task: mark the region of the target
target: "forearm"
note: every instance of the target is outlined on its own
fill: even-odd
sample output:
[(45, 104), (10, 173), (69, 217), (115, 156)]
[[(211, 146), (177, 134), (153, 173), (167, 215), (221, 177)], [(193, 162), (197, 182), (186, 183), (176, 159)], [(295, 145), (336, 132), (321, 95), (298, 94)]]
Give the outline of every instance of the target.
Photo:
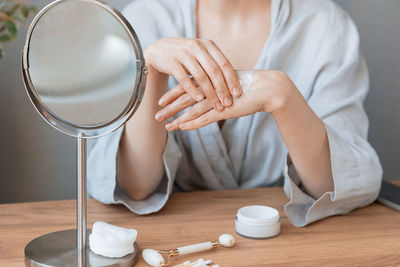
[(140, 200), (144, 199), (155, 190), (163, 177), (164, 171), (162, 155), (166, 142), (167, 134), (163, 123), (157, 122), (153, 117), (160, 108), (157, 104), (158, 99), (164, 94), (167, 87), (168, 76), (157, 72), (156, 70), (150, 68), (148, 72), (146, 89), (141, 103), (138, 109), (129, 121), (127, 122), (122, 135), (117, 156), (117, 176), (118, 182), (122, 189), (127, 193), (129, 197), (135, 200)]
[[(287, 75), (278, 71), (271, 71), (258, 70), (246, 73), (252, 77), (248, 79), (243, 76), (243, 82), (250, 83), (243, 88), (243, 95), (235, 99), (233, 105), (221, 111), (217, 111), (206, 101), (197, 104), (169, 124), (173, 126), (169, 130), (181, 129), (182, 130), (194, 130), (217, 121), (245, 116), (259, 112), (266, 112), (271, 113), (275, 120), (293, 163), (299, 175), (303, 185), (310, 195), (317, 198), (326, 192), (333, 190), (333, 182), (328, 138), (324, 124), (311, 109), (296, 87)], [(164, 109), (168, 118), (188, 107), (178, 99)]]
[(333, 191), (333, 183), (329, 145), (329, 142), (325, 126), (321, 119), (314, 113), (299, 91), (295, 88), (290, 88), (283, 98), (282, 105), (274, 110), (272, 114), (279, 130), (281, 136), (287, 147), (289, 154), (304, 187), (309, 194), (315, 198), (319, 198), (323, 194), (328, 191)]

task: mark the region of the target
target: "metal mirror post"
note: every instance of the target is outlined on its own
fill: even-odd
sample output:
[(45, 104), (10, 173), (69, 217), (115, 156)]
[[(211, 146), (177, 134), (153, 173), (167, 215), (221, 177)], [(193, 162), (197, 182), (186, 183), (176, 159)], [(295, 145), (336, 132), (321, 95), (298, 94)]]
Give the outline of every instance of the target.
[(25, 248), (26, 266), (132, 266), (137, 260), (137, 251), (122, 258), (106, 258), (95, 254), (87, 248), (86, 215), (87, 182), (86, 177), (86, 139), (105, 135), (119, 128), (133, 115), (143, 96), (147, 71), (139, 41), (132, 27), (120, 13), (106, 3), (94, 0), (56, 0), (39, 12), (29, 27), (22, 57), (22, 74), (27, 93), (33, 105), (45, 121), (58, 130), (77, 139), (77, 230), (67, 230), (46, 234), (31, 241)]

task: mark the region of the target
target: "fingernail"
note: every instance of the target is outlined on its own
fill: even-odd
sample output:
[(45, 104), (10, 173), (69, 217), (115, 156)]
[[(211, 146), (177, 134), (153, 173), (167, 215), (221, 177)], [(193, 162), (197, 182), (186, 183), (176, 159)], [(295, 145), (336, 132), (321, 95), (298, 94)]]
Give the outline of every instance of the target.
[(195, 97), (195, 100), (198, 101), (202, 101), (204, 99), (203, 95), (199, 94), (198, 93)]
[(167, 129), (165, 130), (171, 131), (173, 127), (172, 123), (168, 123), (170, 124), (166, 124), (165, 128)]
[(215, 107), (218, 111), (222, 111), (224, 108), (224, 106), (219, 102), (218, 101), (215, 105)]
[(161, 121), (163, 116), (163, 112), (161, 111), (160, 111), (156, 113), (155, 118), (157, 121)]
[(232, 103), (232, 99), (229, 97), (225, 97), (224, 100), (224, 105), (226, 106), (230, 106)]
[(240, 90), (236, 87), (234, 88), (233, 88), (232, 92), (233, 90), (233, 94), (235, 97), (239, 97), (240, 95)]
[(166, 100), (165, 98), (161, 98), (158, 103), (158, 105), (163, 106), (165, 104)]

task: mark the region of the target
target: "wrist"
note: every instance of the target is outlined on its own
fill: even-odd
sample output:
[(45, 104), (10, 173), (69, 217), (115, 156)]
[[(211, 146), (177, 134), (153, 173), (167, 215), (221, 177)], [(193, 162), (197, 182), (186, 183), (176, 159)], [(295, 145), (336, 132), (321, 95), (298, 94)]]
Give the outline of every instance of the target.
[(146, 86), (142, 102), (145, 101), (145, 102), (151, 99), (151, 102), (157, 103), (159, 97), (161, 97), (166, 92), (168, 84), (168, 81), (169, 75), (158, 71), (158, 70), (145, 59), (145, 63), (148, 73), (147, 71), (146, 80)]
[(145, 58), (146, 65), (150, 66), (152, 61), (153, 52), (152, 51), (152, 45), (150, 45), (150, 46), (146, 48), (143, 52), (144, 60)]
[(157, 70), (154, 66), (147, 62), (146, 61), (146, 66), (148, 70), (148, 75), (147, 73), (148, 78), (161, 80), (163, 79), (167, 79), (169, 76), (170, 75), (161, 72)]
[(282, 76), (282, 78), (276, 87), (275, 94), (272, 98), (273, 105), (271, 104), (272, 107), (270, 112), (275, 119), (290, 116), (292, 116), (297, 113), (298, 114), (310, 107), (308, 105), (306, 100), (301, 93), (294, 84), (290, 78), (286, 74), (286, 78)]
[(295, 97), (297, 89), (294, 85), (289, 77), (285, 73), (278, 71), (262, 71), (257, 73), (255, 78), (257, 83), (257, 87), (261, 88), (262, 96), (258, 97), (261, 102), (260, 106), (262, 112), (272, 113), (276, 113), (288, 109), (292, 102)]
[(152, 46), (154, 45), (151, 45), (143, 51), (143, 55), (145, 60), (146, 67), (148, 68), (150, 73), (156, 74), (157, 72), (161, 73), (157, 70), (156, 65), (153, 59), (157, 56), (155, 55)]
[(145, 50), (143, 54), (144, 54), (145, 63), (148, 70), (148, 78), (159, 80), (168, 80), (169, 75), (159, 70), (156, 63), (155, 64), (154, 58), (158, 56), (154, 53), (153, 45), (151, 45)]
[(291, 106), (293, 102), (292, 100), (294, 97), (292, 90), (288, 90), (288, 88), (279, 88), (281, 89), (277, 89), (275, 93), (271, 99), (271, 103), (269, 107), (265, 108), (269, 108), (269, 112), (274, 115), (275, 114), (283, 112), (289, 109), (290, 109)]

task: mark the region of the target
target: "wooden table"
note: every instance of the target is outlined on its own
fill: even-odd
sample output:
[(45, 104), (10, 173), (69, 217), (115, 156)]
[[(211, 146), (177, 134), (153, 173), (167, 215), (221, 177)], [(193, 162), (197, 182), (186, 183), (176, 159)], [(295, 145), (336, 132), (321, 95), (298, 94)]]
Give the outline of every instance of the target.
[[(238, 244), (232, 248), (222, 248), (190, 256), (175, 258), (174, 263), (178, 264), (187, 260), (210, 259), (222, 266), (237, 267), (254, 266), (360, 266), (400, 266), (400, 213), (376, 203), (364, 208), (356, 210), (345, 216), (337, 216), (326, 219), (303, 228), (296, 228), (291, 225), (283, 211), (283, 206), (287, 200), (281, 188), (265, 188), (261, 189), (183, 193), (173, 195), (165, 208), (159, 213), (146, 216), (137, 216), (131, 213), (123, 206), (107, 206), (93, 200), (88, 200), (88, 218), (89, 226), (99, 219), (119, 226), (136, 228), (139, 234), (138, 243), (141, 248), (169, 249), (188, 244), (213, 240), (223, 233), (233, 234)], [(0, 267), (24, 266), (24, 247), (31, 239), (50, 232), (75, 228), (75, 200), (0, 205)], [(261, 204), (271, 206), (279, 210), (282, 217), (282, 231), (278, 237), (267, 240), (251, 240), (238, 236), (234, 229), (234, 220), (237, 209), (243, 205)], [(141, 258), (136, 266), (147, 266)]]

